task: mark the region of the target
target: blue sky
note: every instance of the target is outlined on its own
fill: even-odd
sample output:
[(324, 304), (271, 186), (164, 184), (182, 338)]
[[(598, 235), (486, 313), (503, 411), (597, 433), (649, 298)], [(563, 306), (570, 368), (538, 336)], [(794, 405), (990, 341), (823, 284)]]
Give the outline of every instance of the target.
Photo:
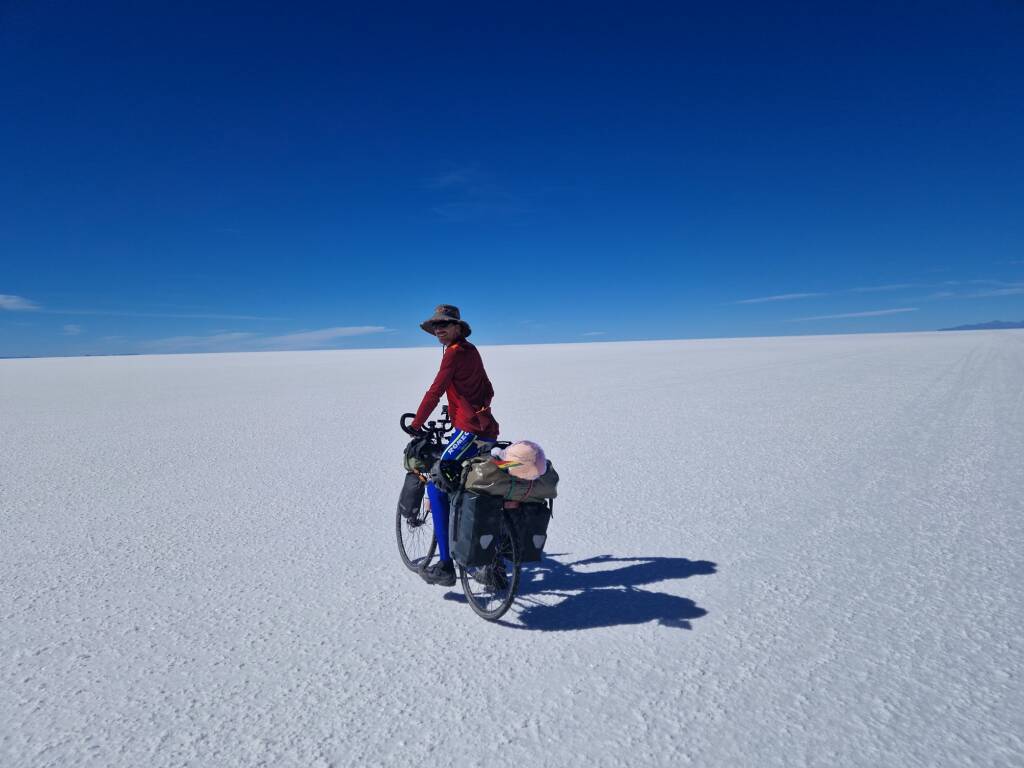
[(54, 355), (421, 345), (432, 342), (416, 325), (440, 302), (459, 304), (481, 344), (928, 330), (995, 319), (1024, 320), (1024, 4), (1002, 0), (973, 3), (679, 3), (482, 5), (268, 4), (93, 3), (75, 6), (18, 0), (0, 6), (0, 355)]

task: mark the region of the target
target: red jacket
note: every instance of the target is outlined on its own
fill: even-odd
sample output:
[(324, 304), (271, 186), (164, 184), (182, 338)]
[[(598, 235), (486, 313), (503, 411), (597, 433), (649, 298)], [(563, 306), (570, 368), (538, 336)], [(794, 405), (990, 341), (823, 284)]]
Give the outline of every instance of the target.
[(497, 439), (500, 427), (489, 411), (494, 392), (485, 370), (477, 347), (465, 340), (460, 340), (445, 349), (438, 374), (423, 398), (411, 426), (415, 428), (421, 427), (437, 405), (442, 394), (447, 394), (449, 417), (456, 428), (472, 433), (481, 438)]

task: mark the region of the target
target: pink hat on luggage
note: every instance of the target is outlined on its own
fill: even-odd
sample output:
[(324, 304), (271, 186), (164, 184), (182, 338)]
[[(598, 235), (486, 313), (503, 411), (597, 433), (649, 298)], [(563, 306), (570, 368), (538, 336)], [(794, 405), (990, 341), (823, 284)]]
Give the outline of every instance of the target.
[(529, 480), (534, 480), (546, 473), (547, 463), (543, 449), (536, 443), (529, 441), (519, 441), (498, 452), (499, 466), (509, 472), (509, 474), (520, 479)]

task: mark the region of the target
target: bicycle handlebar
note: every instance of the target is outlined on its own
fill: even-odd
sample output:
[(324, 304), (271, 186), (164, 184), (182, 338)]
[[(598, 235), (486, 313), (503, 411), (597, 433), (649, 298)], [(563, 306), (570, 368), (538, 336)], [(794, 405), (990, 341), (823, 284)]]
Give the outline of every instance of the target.
[(442, 412), (442, 418), (439, 422), (431, 420), (427, 422), (426, 427), (422, 428), (418, 431), (411, 428), (409, 422), (416, 417), (414, 413), (405, 413), (400, 418), (400, 428), (408, 435), (415, 437), (433, 436), (436, 440), (440, 441), (442, 437), (450, 431), (452, 427), (452, 423), (447, 417), (447, 407)]
[(403, 431), (411, 436), (418, 437), (423, 435), (423, 431), (414, 430), (409, 426), (409, 422), (416, 417), (414, 413), (405, 413), (400, 418), (400, 426)]

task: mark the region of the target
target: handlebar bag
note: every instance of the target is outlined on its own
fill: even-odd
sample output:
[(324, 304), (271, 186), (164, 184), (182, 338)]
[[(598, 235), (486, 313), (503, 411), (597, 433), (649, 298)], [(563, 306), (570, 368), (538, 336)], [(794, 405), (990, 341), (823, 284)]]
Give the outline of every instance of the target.
[(407, 519), (411, 519), (418, 515), (421, 505), (425, 489), (425, 484), (419, 475), (414, 473), (407, 473), (403, 484), (398, 503), (398, 512)]
[(451, 553), (454, 560), (464, 567), (484, 566), (494, 562), (502, 521), (503, 500), (499, 497), (467, 491), (459, 491), (452, 500), (450, 525)]
[(407, 472), (417, 472), (421, 474), (427, 473), (440, 454), (437, 448), (428, 437), (415, 437), (405, 446), (403, 457), (403, 465)]

